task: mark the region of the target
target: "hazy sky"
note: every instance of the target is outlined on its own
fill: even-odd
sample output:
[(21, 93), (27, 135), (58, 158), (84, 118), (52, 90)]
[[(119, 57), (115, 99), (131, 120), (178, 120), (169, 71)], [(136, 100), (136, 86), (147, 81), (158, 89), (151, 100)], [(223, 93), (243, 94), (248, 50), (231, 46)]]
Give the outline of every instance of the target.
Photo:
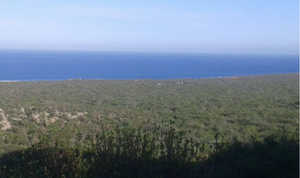
[(299, 0), (187, 0), (183, 1), (175, 0), (48, 0), (1, 0), (0, 5), (0, 49), (44, 49), (67, 50), (129, 51), (182, 52), (217, 53), (279, 53), (298, 54), (299, 48)]

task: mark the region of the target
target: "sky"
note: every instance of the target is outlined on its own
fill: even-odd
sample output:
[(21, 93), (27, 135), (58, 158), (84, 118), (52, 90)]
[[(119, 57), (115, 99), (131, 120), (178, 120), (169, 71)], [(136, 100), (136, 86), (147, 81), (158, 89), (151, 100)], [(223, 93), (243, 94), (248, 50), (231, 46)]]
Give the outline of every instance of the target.
[(175, 0), (58, 0), (15, 0), (11, 1), (1, 0), (0, 5), (0, 49), (29, 49), (52, 50), (130, 51), (141, 52), (172, 52), (195, 53), (240, 53), (263, 54), (299, 54), (299, 0), (187, 0), (183, 1)]

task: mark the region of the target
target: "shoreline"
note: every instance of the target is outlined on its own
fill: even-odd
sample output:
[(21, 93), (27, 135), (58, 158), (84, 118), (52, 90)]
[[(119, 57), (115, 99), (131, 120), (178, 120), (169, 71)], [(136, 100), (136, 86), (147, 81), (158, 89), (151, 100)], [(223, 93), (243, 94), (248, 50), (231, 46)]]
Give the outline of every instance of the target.
[(243, 77), (258, 76), (262, 76), (277, 75), (296, 74), (300, 74), (299, 72), (292, 72), (290, 73), (281, 73), (267, 74), (263, 74), (245, 75), (225, 76), (212, 77), (208, 77), (190, 78), (168, 78), (164, 79), (148, 78), (141, 78), (117, 79), (113, 79), (95, 78), (91, 78), (87, 79), (81, 78), (63, 79), (46, 79), (28, 80), (0, 80), (0, 83), (8, 83), (27, 82), (48, 82), (67, 81), (77, 81), (100, 80), (140, 80), (181, 80), (188, 79), (192, 80), (203, 79), (235, 79)]
[(11, 80), (2, 80), (4, 81), (0, 80), (0, 82), (5, 83), (10, 83), (21, 82), (23, 81)]

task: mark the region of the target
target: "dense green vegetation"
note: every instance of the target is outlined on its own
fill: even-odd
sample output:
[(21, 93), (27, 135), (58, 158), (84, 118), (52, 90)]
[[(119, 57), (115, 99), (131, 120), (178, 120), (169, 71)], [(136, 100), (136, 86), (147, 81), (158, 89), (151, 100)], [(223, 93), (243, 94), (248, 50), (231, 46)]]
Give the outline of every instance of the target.
[[(278, 177), (294, 177), (298, 175), (299, 101), (299, 74), (282, 74), (278, 75), (270, 75), (212, 79), (150, 80), (79, 80), (44, 82), (22, 82), (0, 83), (0, 156), (2, 155), (0, 162), (0, 176), (6, 177), (25, 175), (29, 177), (60, 177), (52, 172), (71, 177), (99, 176), (108, 177), (169, 177), (173, 174), (179, 177), (217, 176), (222, 177), (265, 177), (272, 174)], [(142, 147), (147, 142), (147, 147)]]
[(299, 151), (299, 139), (293, 135), (288, 135), (284, 134), (269, 136), (261, 141), (255, 140), (248, 142), (243, 142), (235, 141), (230, 144), (218, 141), (220, 135), (216, 132), (215, 137), (215, 143), (210, 144), (200, 143), (190, 138), (182, 132), (176, 133), (174, 125), (172, 123), (136, 130), (123, 127), (112, 130), (102, 130), (102, 133), (97, 135), (96, 138), (90, 148), (80, 148), (77, 146), (71, 146), (59, 139), (54, 145), (45, 140), (22, 152), (20, 151), (4, 155), (1, 159), (0, 175), (2, 177), (116, 177), (207, 177), (273, 177), (298, 177), (299, 171)]

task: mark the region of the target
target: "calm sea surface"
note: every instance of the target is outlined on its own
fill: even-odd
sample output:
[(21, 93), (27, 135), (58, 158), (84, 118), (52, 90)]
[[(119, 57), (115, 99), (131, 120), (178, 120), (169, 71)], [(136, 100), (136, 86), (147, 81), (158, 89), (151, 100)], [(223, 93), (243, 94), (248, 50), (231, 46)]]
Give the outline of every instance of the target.
[(19, 51), (6, 51), (2, 50), (0, 53), (0, 80), (16, 80), (20, 81), (41, 80), (62, 80), (78, 78), (87, 79), (165, 79), (188, 78), (194, 79), (199, 78), (223, 77), (252, 75), (267, 74), (292, 73), (299, 73), (299, 55), (240, 55), (200, 54), (140, 53), (86, 52), (75, 52)]

